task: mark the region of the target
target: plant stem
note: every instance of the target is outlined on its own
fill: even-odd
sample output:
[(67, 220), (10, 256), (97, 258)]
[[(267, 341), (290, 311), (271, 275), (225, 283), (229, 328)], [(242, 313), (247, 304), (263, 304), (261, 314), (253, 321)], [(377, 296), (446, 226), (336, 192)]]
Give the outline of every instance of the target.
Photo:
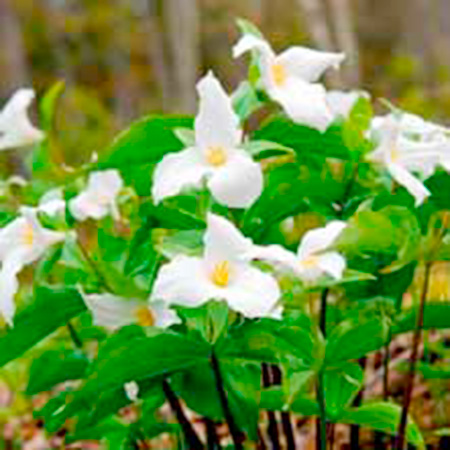
[(217, 392), (218, 392), (224, 415), (234, 444), (234, 448), (238, 450), (243, 448), (242, 442), (245, 440), (245, 436), (243, 434), (239, 429), (236, 424), (232, 415), (224, 385), (222, 375), (220, 369), (219, 362), (213, 351), (211, 354), (211, 366), (215, 377), (216, 385)]
[[(273, 450), (279, 450), (280, 448), (279, 435), (278, 426), (275, 414), (273, 411), (267, 411), (269, 422), (267, 430), (267, 433), (271, 442)], [(262, 363), (262, 367), (263, 387), (270, 387), (272, 383), (271, 380), (270, 368), (266, 363)]]
[(216, 432), (216, 429), (214, 421), (210, 419), (205, 417), (204, 422), (206, 427), (207, 441), (207, 446), (208, 450), (213, 450), (220, 449), (220, 442)]
[(97, 265), (91, 257), (79, 238), (78, 236), (76, 240), (76, 241), (83, 255), (83, 256), (90, 266), (92, 270), (95, 274), (100, 284), (110, 292), (114, 292), (114, 291), (111, 287), (106, 279), (102, 273), (99, 269)]
[[(350, 425), (350, 446), (351, 450), (360, 450), (359, 439), (359, 432), (360, 428), (359, 425)], [(361, 388), (354, 400), (352, 404), (353, 407), (359, 407), (362, 403), (364, 392), (364, 388)], [(360, 358), (358, 362), (363, 372), (365, 371), (367, 359), (364, 355), (364, 357)]]
[[(285, 437), (286, 442), (287, 450), (295, 450), (295, 441), (294, 434), (291, 421), (290, 413), (286, 411), (281, 411), (281, 417), (283, 430)], [(275, 365), (271, 365), (272, 378), (273, 384), (277, 385), (281, 385), (282, 381), (281, 376), (281, 371), (279, 367)]]
[(415, 378), (417, 360), (418, 358), (419, 348), (424, 320), (424, 312), (429, 286), (430, 276), (432, 263), (428, 261), (425, 263), (424, 278), (420, 299), (419, 308), (417, 315), (415, 328), (413, 337), (412, 350), (409, 362), (409, 368), (406, 387), (405, 391), (402, 411), (396, 444), (396, 450), (403, 450), (405, 443), (405, 438), (409, 407), (410, 409)]
[(83, 343), (77, 332), (74, 327), (71, 323), (69, 320), (66, 324), (71, 338), (75, 346), (79, 349), (80, 349), (83, 347)]
[(191, 424), (185, 415), (181, 405), (176, 395), (170, 386), (169, 382), (164, 379), (162, 383), (163, 390), (171, 408), (175, 415), (180, 425), (187, 443), (189, 449), (196, 450), (200, 450), (204, 449), (204, 446), (200, 440), (197, 434), (193, 428)]
[(317, 450), (326, 450), (327, 446), (327, 431), (326, 412), (326, 408), (324, 392), (323, 372), (321, 370), (318, 375), (317, 390), (317, 400), (319, 404), (320, 416), (316, 423), (316, 444)]
[[(317, 420), (316, 425), (316, 444), (317, 450), (326, 450), (327, 440), (326, 410), (323, 380), (323, 372), (321, 369), (318, 375), (318, 379), (316, 391), (320, 412), (320, 416)], [(325, 339), (326, 337), (326, 320), (327, 298), (330, 290), (326, 288), (321, 292), (319, 319), (319, 327)]]

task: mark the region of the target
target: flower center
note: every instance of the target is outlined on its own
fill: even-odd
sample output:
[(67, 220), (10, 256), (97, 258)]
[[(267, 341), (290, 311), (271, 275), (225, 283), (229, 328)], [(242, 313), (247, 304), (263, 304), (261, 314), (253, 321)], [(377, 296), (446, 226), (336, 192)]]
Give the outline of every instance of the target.
[(215, 167), (219, 167), (225, 164), (227, 160), (227, 157), (225, 149), (221, 146), (209, 146), (206, 151), (206, 159), (209, 164)]
[(390, 153), (390, 157), (391, 161), (395, 163), (399, 161), (400, 157), (400, 153), (395, 145), (391, 147)]
[(155, 322), (155, 319), (153, 314), (151, 310), (146, 306), (138, 308), (134, 311), (137, 321), (139, 325), (144, 327), (153, 326)]
[(22, 237), (24, 245), (30, 247), (33, 245), (34, 239), (34, 232), (33, 228), (31, 224), (27, 223), (23, 231)]
[(284, 65), (283, 65), (279, 63), (272, 64), (271, 71), (271, 72), (274, 84), (279, 87), (283, 86), (285, 84), (287, 77), (286, 69), (285, 69)]
[(216, 264), (213, 271), (211, 275), (211, 279), (213, 283), (220, 287), (225, 287), (229, 284), (230, 272), (230, 265), (228, 261), (223, 261)]
[(304, 268), (312, 268), (316, 266), (318, 262), (318, 257), (313, 255), (314, 256), (310, 256), (300, 262)]

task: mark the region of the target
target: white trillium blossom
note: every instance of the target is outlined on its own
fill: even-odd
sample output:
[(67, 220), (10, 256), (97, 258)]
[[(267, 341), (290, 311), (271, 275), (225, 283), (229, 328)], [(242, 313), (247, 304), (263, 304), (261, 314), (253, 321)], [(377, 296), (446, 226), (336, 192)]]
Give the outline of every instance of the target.
[(254, 246), (251, 240), (243, 236), (233, 224), (222, 217), (209, 213), (207, 220), (207, 229), (204, 235), (204, 252), (202, 257), (191, 257), (179, 255), (160, 269), (153, 290), (153, 298), (162, 300), (171, 305), (178, 305), (188, 307), (197, 307), (212, 299), (225, 300), (230, 308), (250, 318), (263, 317), (275, 318), (280, 316), (280, 309), (277, 305), (280, 295), (279, 287), (274, 277), (251, 265)]
[(413, 174), (414, 171), (426, 177), (430, 176), (435, 170), (437, 166), (441, 165), (450, 170), (449, 147), (449, 142), (440, 140), (432, 141), (427, 140), (423, 141), (419, 141), (408, 138), (402, 132), (401, 123), (394, 116), (388, 115), (383, 122), (376, 124), (376, 133), (379, 139), (379, 143), (376, 149), (367, 156), (370, 161), (384, 165), (392, 177), (397, 183), (406, 188), (409, 193), (414, 197), (416, 206), (421, 205), (426, 198), (431, 194), (419, 178)]
[(132, 402), (136, 402), (140, 399), (138, 398), (139, 392), (139, 386), (135, 381), (131, 381), (124, 384), (124, 391), (127, 398)]
[(6, 320), (8, 324), (12, 326), (15, 309), (14, 301), (14, 297), (17, 292), (19, 287), (17, 277), (18, 273), (27, 265), (38, 260), (45, 252), (49, 247), (64, 240), (66, 234), (42, 227), (37, 217), (37, 209), (24, 207), (21, 216), (11, 222), (0, 230), (0, 260), (2, 265), (0, 272), (0, 312)]
[(56, 216), (65, 212), (66, 204), (63, 198), (63, 193), (61, 189), (52, 189), (46, 193), (42, 196), (37, 207), (37, 210), (46, 214), (51, 217)]
[(233, 56), (236, 58), (249, 51), (254, 50), (260, 55), (259, 63), (262, 75), (262, 81), (265, 89), (270, 97), (280, 104), (290, 118), (298, 123), (304, 124), (322, 131), (326, 130), (334, 119), (333, 114), (327, 102), (327, 95), (324, 85), (315, 82), (330, 68), (337, 69), (345, 57), (343, 53), (324, 52), (298, 46), (291, 47), (277, 55), (273, 50), (268, 42), (263, 39), (251, 34), (244, 34), (233, 49)]
[(279, 245), (272, 245), (265, 247), (257, 247), (254, 251), (254, 256), (257, 258), (267, 262), (282, 271), (292, 273), (303, 281), (310, 284), (315, 282), (324, 275), (328, 275), (337, 280), (341, 279), (346, 266), (346, 262), (344, 257), (336, 251), (329, 249), (333, 243), (347, 225), (341, 221), (332, 221), (324, 227), (314, 229), (306, 232), (299, 246), (296, 254)]
[(98, 294), (86, 294), (82, 292), (82, 296), (85, 303), (93, 318), (93, 325), (103, 327), (112, 330), (118, 329), (127, 325), (136, 324), (143, 326), (154, 326), (162, 328), (168, 327), (180, 321), (175, 312), (168, 307), (164, 302), (160, 301), (147, 302), (142, 300), (128, 299), (108, 293)]
[(353, 108), (360, 98), (370, 98), (369, 94), (363, 91), (347, 91), (331, 90), (327, 92), (327, 102), (332, 113), (334, 118), (342, 118), (346, 119), (349, 115)]
[(35, 92), (31, 89), (19, 89), (13, 95), (0, 112), (0, 150), (3, 150), (31, 145), (40, 142), (45, 136), (43, 132), (33, 126), (28, 116), (27, 110), (35, 97)]
[(218, 202), (231, 208), (245, 208), (250, 206), (261, 194), (263, 187), (263, 175), (261, 166), (257, 163), (241, 148), (243, 133), (239, 123), (239, 119), (233, 109), (231, 100), (226, 94), (218, 80), (210, 72), (196, 84), (199, 97), (199, 110), (195, 120), (195, 145), (178, 152), (166, 155), (157, 166), (154, 175), (152, 194), (155, 203), (159, 203), (165, 198), (177, 195), (184, 189), (189, 187), (198, 188), (206, 180), (207, 187)]
[(86, 189), (69, 202), (69, 209), (72, 215), (79, 221), (83, 221), (89, 218), (98, 220), (110, 214), (117, 221), (120, 217), (119, 211), (116, 202), (116, 198), (123, 187), (123, 181), (118, 171), (114, 169), (94, 172), (89, 175), (88, 183)]

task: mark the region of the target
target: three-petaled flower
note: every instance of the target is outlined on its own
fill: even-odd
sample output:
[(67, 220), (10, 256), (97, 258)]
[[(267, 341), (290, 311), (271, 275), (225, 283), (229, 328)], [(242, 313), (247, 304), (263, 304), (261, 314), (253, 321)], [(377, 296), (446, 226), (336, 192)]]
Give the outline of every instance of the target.
[(116, 221), (120, 217), (118, 208), (116, 202), (116, 198), (123, 186), (123, 181), (118, 171), (113, 169), (102, 171), (90, 173), (88, 181), (87, 188), (69, 202), (69, 209), (72, 215), (79, 221), (83, 221), (89, 218), (98, 220), (110, 214)]
[(156, 204), (167, 197), (175, 196), (188, 187), (200, 187), (205, 179), (212, 196), (221, 204), (234, 208), (244, 208), (249, 206), (260, 196), (263, 186), (263, 176), (261, 167), (244, 150), (240, 149), (243, 136), (238, 117), (233, 109), (231, 101), (214, 75), (210, 71), (197, 85), (199, 97), (199, 111), (195, 120), (195, 145), (179, 152), (166, 155), (155, 169), (152, 192), (153, 198)]
[(0, 272), (0, 289), (1, 293), (0, 302), (0, 311), (8, 324), (12, 325), (15, 310), (14, 297), (19, 287), (17, 278), (17, 274), (21, 271), (23, 267), (39, 259), (49, 247), (65, 239), (65, 234), (61, 232), (55, 231), (42, 227), (37, 217), (37, 211), (33, 208), (23, 207), (21, 216), (11, 222), (0, 230), (0, 260), (2, 264)]
[(342, 221), (332, 221), (324, 227), (311, 230), (306, 232), (299, 246), (296, 254), (279, 245), (272, 245), (265, 247), (255, 247), (253, 255), (257, 258), (267, 262), (282, 271), (292, 272), (296, 276), (306, 283), (311, 283), (315, 282), (322, 276), (326, 274), (338, 280), (341, 279), (346, 266), (346, 262), (344, 257), (336, 251), (330, 249), (331, 246), (346, 226), (346, 223)]
[(335, 117), (327, 102), (327, 94), (323, 85), (316, 82), (328, 68), (338, 68), (345, 56), (341, 53), (324, 52), (298, 46), (291, 47), (277, 55), (266, 40), (251, 34), (244, 34), (233, 49), (233, 56), (238, 57), (251, 50), (255, 50), (260, 55), (259, 62), (264, 87), (270, 97), (281, 105), (289, 117), (296, 122), (324, 131), (328, 128)]
[(251, 265), (254, 246), (251, 240), (243, 236), (233, 224), (222, 217), (209, 213), (207, 220), (207, 228), (203, 238), (204, 244), (204, 252), (202, 257), (191, 257), (179, 255), (161, 268), (155, 281), (152, 297), (164, 301), (170, 305), (178, 305), (188, 307), (197, 307), (212, 299), (225, 300), (230, 308), (250, 318), (261, 317), (277, 317), (280, 312), (276, 305), (281, 294), (277, 282), (273, 276)]
[(3, 150), (31, 145), (44, 139), (45, 136), (43, 132), (33, 126), (27, 114), (27, 110), (36, 95), (32, 89), (19, 89), (13, 95), (4, 107), (0, 113), (0, 150)]

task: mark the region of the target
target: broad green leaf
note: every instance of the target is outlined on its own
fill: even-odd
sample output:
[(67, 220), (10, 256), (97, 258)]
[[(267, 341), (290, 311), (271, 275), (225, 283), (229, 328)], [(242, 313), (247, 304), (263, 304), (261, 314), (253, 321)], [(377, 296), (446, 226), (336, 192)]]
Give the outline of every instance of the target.
[(102, 423), (92, 427), (79, 429), (65, 437), (65, 443), (70, 444), (82, 440), (88, 441), (90, 440), (94, 440), (106, 442), (109, 444), (107, 448), (111, 450), (116, 449), (123, 449), (128, 438), (129, 428), (124, 422), (117, 419), (110, 419)]
[(245, 19), (241, 18), (236, 18), (236, 23), (239, 29), (242, 34), (250, 34), (260, 38), (263, 38), (263, 36), (259, 29), (251, 22)]
[(389, 327), (385, 320), (373, 319), (372, 320), (355, 322), (356, 321), (344, 321), (334, 328), (327, 340), (325, 362), (325, 367), (340, 365), (343, 362), (350, 360), (358, 359), (370, 352), (377, 350), (383, 346), (387, 339)]
[(169, 235), (163, 236), (160, 241), (155, 244), (155, 248), (164, 256), (169, 259), (171, 259), (177, 255), (181, 254), (191, 256), (197, 256), (201, 254), (203, 249), (203, 231), (195, 230), (183, 230)]
[(298, 397), (291, 403), (289, 403), (282, 389), (278, 387), (272, 387), (261, 392), (261, 397), (260, 408), (275, 411), (285, 411), (290, 410), (304, 416), (317, 416), (319, 413), (319, 406), (315, 400), (307, 397)]
[(251, 114), (260, 108), (263, 104), (259, 99), (257, 93), (251, 83), (247, 81), (242, 81), (232, 95), (232, 100), (234, 109), (242, 122), (249, 118)]
[(359, 364), (357, 363), (349, 363), (331, 370), (325, 371), (324, 376), (324, 385), (327, 415), (332, 419), (338, 417), (342, 409), (350, 405), (354, 398), (362, 387), (364, 374)]
[(178, 117), (148, 116), (134, 123), (127, 129), (118, 135), (108, 150), (102, 154), (98, 162), (98, 166), (103, 168), (110, 167), (122, 168), (125, 172), (130, 165), (140, 164), (157, 163), (165, 154), (181, 150), (184, 147), (175, 134), (173, 129), (181, 127), (192, 128), (193, 120), (189, 117)]
[[(382, 431), (392, 435), (396, 435), (401, 415), (401, 406), (392, 403), (380, 402), (366, 404), (358, 408), (354, 408), (347, 411), (339, 418), (339, 422), (354, 424), (380, 431)], [(410, 418), (407, 426), (406, 435), (408, 442), (416, 446), (420, 449), (424, 449), (424, 442), (423, 437), (418, 427)]]
[(54, 350), (49, 350), (33, 361), (31, 365), (28, 384), (26, 391), (27, 395), (33, 395), (43, 391), (48, 391), (56, 385), (65, 381), (81, 379), (85, 374), (89, 365), (89, 362), (85, 355), (79, 351), (67, 350), (62, 351)]
[(191, 147), (195, 146), (195, 132), (193, 129), (189, 128), (185, 128), (179, 127), (181, 128), (175, 128), (174, 131), (175, 136), (176, 136), (183, 145), (185, 147)]
[(434, 365), (423, 363), (419, 363), (418, 369), (422, 375), (424, 379), (429, 380), (450, 380), (450, 364), (434, 364)]
[(36, 290), (34, 302), (15, 317), (14, 323), (14, 327), (2, 333), (0, 337), (0, 367), (12, 360), (22, 355), (25, 351), (29, 349), (60, 327), (65, 325), (69, 320), (85, 311), (86, 307), (79, 293), (74, 289), (54, 289), (41, 287)]
[[(423, 329), (450, 329), (450, 302), (446, 301), (447, 302), (429, 302), (425, 305), (424, 316), (424, 320)], [(413, 331), (416, 325), (416, 320), (418, 309), (418, 307), (414, 307), (401, 313), (393, 326), (393, 333), (396, 334), (404, 333)]]
[(155, 206), (150, 203), (145, 203), (141, 208), (141, 214), (147, 222), (146, 225), (147, 229), (156, 228), (177, 229), (184, 230), (201, 229), (205, 228), (205, 224), (204, 220), (192, 213), (178, 208), (164, 205)]

